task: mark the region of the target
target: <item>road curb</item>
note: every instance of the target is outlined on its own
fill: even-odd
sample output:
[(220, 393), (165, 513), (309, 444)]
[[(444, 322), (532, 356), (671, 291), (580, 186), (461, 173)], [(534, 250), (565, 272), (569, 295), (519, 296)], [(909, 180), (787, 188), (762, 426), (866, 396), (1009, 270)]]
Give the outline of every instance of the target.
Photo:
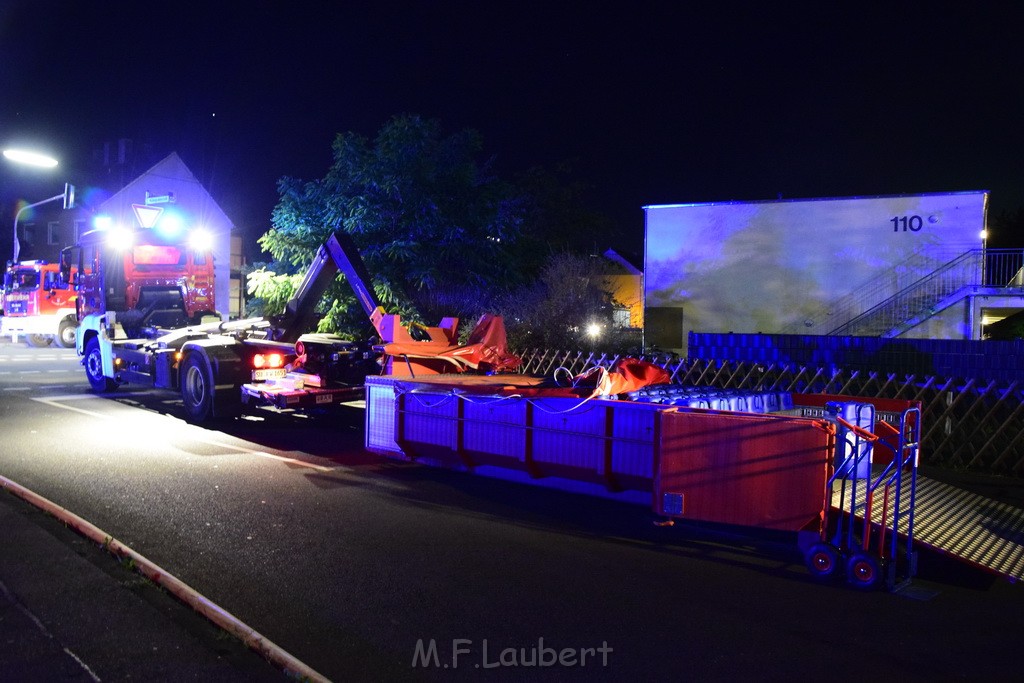
[(329, 683), (329, 679), (313, 669), (277, 645), (230, 613), (151, 561), (86, 520), (44, 497), (7, 478), (0, 475), (0, 486), (28, 503), (53, 516), (83, 536), (95, 542), (117, 558), (130, 560), (137, 571), (217, 626), (235, 637), (286, 673), (301, 680)]

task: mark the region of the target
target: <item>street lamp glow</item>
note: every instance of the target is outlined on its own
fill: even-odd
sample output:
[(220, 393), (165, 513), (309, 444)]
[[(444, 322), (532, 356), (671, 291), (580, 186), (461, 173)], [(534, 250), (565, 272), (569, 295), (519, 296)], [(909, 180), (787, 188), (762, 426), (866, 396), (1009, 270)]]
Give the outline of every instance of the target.
[(7, 149), (3, 151), (4, 157), (15, 162), (45, 168), (52, 168), (58, 166), (58, 161), (50, 156), (25, 150), (13, 149)]

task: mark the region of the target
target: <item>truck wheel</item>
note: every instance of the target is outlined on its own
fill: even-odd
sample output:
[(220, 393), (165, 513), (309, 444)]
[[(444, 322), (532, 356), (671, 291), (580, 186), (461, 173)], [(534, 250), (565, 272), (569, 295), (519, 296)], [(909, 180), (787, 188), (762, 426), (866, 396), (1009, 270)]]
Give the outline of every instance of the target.
[(30, 346), (39, 348), (49, 346), (54, 338), (48, 335), (34, 334), (30, 334), (26, 336), (26, 343)]
[(108, 392), (113, 390), (117, 385), (113, 380), (104, 376), (102, 366), (102, 356), (98, 339), (93, 337), (85, 344), (85, 354), (83, 362), (86, 372), (87, 378), (93, 390), (97, 392)]
[(183, 403), (190, 422), (199, 423), (210, 420), (214, 414), (214, 383), (207, 359), (200, 353), (193, 352), (186, 357), (182, 366), (180, 384)]
[(78, 324), (73, 318), (68, 317), (61, 321), (58, 328), (58, 333), (55, 339), (56, 344), (62, 348), (71, 348), (75, 347)]

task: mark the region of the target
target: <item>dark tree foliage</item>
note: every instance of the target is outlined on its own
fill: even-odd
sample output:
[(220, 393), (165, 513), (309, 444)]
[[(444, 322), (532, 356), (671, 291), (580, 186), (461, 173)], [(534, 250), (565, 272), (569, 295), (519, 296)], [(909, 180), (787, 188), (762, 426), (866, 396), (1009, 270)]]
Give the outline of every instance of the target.
[[(504, 314), (512, 345), (578, 348), (587, 343), (586, 326), (596, 322), (604, 331), (602, 342), (611, 342), (611, 303), (602, 286), (602, 259), (592, 256), (595, 246), (609, 233), (607, 220), (591, 210), (586, 188), (573, 180), (567, 166), (551, 171), (533, 168), (512, 184), (496, 178), (489, 161), (478, 161), (483, 149), (479, 134), (469, 129), (444, 137), (438, 123), (409, 115), (392, 118), (371, 141), (353, 133), (338, 135), (333, 144), (333, 162), (322, 179), (309, 181), (283, 177), (277, 185), (281, 196), (272, 216), (272, 228), (259, 242), (274, 258), (273, 264), (250, 273), (247, 280), (254, 310), (265, 315), (281, 311), (317, 250), (336, 227), (352, 235), (369, 270), (378, 299), (388, 312), (400, 313), (404, 321), (435, 324), (444, 316), (459, 316), (464, 338), (482, 312)], [(320, 330), (362, 337), (370, 332), (367, 317), (340, 277), (320, 303)]]
[[(626, 345), (636, 343), (614, 327), (612, 311), (616, 303), (609, 294), (606, 279), (609, 264), (601, 257), (563, 251), (551, 255), (546, 261), (536, 281), (495, 302), (495, 311), (504, 317), (510, 346), (517, 349), (537, 348), (570, 350), (599, 346), (603, 349), (619, 350)], [(592, 326), (597, 336), (589, 334)]]
[[(490, 163), (477, 161), (483, 151), (479, 134), (469, 129), (444, 137), (438, 122), (407, 115), (395, 117), (382, 127), (373, 141), (353, 133), (339, 134), (333, 144), (333, 164), (322, 179), (309, 181), (283, 177), (278, 184), (281, 199), (273, 212), (272, 229), (260, 239), (260, 245), (278, 261), (300, 271), (307, 267), (318, 247), (337, 226), (352, 235), (374, 280), (374, 289), (387, 311), (401, 313), (405, 319), (435, 324), (442, 315), (456, 315), (468, 320), (487, 309), (489, 295), (520, 285), (529, 275), (517, 260), (527, 203), (513, 186), (498, 179), (490, 170)], [(338, 281), (324, 299), (320, 329), (342, 331), (365, 330), (365, 317), (347, 286)]]
[(552, 169), (537, 167), (529, 169), (518, 178), (517, 183), (528, 203), (525, 219), (529, 234), (543, 237), (548, 253), (544, 254), (545, 259), (551, 253), (566, 251), (576, 253), (596, 253), (596, 247), (613, 238), (613, 228), (609, 219), (593, 208), (597, 203), (592, 196), (592, 188), (576, 179), (572, 165), (565, 161)]
[(1024, 313), (1015, 313), (995, 323), (985, 326), (983, 338), (991, 340), (1010, 341), (1024, 338)]

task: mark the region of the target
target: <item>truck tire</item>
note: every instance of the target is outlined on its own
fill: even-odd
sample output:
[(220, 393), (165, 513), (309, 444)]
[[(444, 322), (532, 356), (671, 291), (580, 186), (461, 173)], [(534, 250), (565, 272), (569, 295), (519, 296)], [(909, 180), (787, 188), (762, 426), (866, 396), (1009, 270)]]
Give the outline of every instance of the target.
[(181, 368), (180, 383), (183, 404), (189, 421), (195, 423), (201, 423), (210, 421), (218, 417), (225, 417), (222, 402), (217, 400), (213, 375), (208, 360), (202, 353), (193, 351), (186, 356)]
[(85, 352), (83, 362), (88, 380), (93, 390), (100, 393), (112, 391), (117, 385), (113, 380), (104, 376), (102, 366), (102, 356), (98, 339), (95, 337), (89, 339), (85, 346)]
[(26, 335), (26, 342), (28, 346), (40, 348), (49, 346), (53, 341), (53, 337), (49, 335), (35, 334)]
[(64, 348), (71, 348), (75, 347), (77, 334), (78, 324), (76, 320), (71, 317), (67, 317), (60, 322), (58, 329), (58, 333), (54, 340), (59, 347)]

